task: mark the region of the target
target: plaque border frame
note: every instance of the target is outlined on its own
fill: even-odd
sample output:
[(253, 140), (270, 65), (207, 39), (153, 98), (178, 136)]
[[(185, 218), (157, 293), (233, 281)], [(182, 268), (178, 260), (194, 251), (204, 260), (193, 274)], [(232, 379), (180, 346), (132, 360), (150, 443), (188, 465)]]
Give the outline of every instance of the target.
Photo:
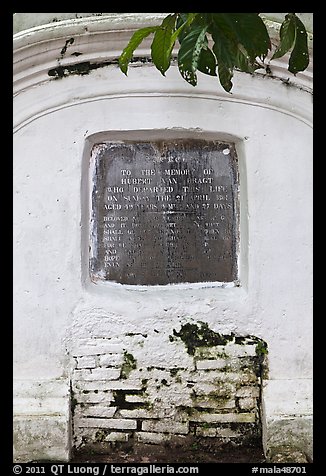
[[(237, 292), (244, 291), (247, 295), (248, 273), (248, 217), (246, 168), (243, 139), (229, 134), (207, 131), (190, 130), (182, 128), (174, 128), (168, 130), (154, 129), (148, 130), (144, 129), (124, 130), (111, 130), (94, 133), (85, 137), (81, 171), (81, 275), (83, 286), (91, 292), (107, 293), (110, 289), (115, 290), (120, 289), (137, 292), (165, 290), (174, 291), (197, 289), (210, 289), (214, 288), (222, 294), (226, 292)], [(237, 171), (238, 175), (237, 208), (237, 235), (236, 244), (237, 278), (231, 282), (222, 282), (218, 281), (187, 283), (189, 282), (151, 285), (122, 284), (111, 280), (91, 279), (89, 262), (91, 242), (90, 229), (90, 221), (92, 210), (92, 192), (94, 167), (90, 167), (91, 153), (93, 146), (101, 142), (122, 141), (148, 141), (171, 140), (200, 139), (210, 141), (226, 142), (226, 145), (232, 142), (236, 150), (238, 166)]]

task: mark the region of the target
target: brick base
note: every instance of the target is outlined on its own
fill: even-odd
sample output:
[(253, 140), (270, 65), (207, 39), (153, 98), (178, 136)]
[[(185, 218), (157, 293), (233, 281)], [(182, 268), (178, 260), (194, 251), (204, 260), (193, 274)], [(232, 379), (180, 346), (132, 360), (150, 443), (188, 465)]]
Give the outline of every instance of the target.
[[(149, 365), (146, 349), (146, 336), (139, 347), (139, 338), (133, 342), (126, 336), (118, 342), (108, 338), (83, 339), (75, 343), (73, 354), (75, 366), (72, 376), (73, 438), (75, 450), (94, 444), (109, 445), (120, 443), (128, 444), (143, 443), (160, 444), (168, 442), (207, 438), (222, 443), (233, 441), (239, 444), (246, 444), (251, 440), (261, 440), (260, 400), (264, 355), (265, 343), (253, 336), (241, 337), (215, 335), (221, 338), (205, 342), (188, 353), (187, 365), (181, 367)], [(183, 344), (176, 334), (164, 345), (171, 346), (170, 353), (174, 346)]]

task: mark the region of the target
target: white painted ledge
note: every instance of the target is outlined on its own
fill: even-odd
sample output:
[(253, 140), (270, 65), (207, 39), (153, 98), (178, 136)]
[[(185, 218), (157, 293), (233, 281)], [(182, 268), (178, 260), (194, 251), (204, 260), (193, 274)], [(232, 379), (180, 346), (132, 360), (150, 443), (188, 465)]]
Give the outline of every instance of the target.
[[(13, 16), (13, 32), (16, 34), (24, 30), (30, 29), (47, 24), (51, 24), (68, 20), (78, 20), (86, 17), (95, 19), (94, 20), (109, 16), (110, 17), (120, 19), (127, 16), (136, 20), (141, 21), (142, 18), (149, 21), (155, 19), (155, 21), (163, 19), (168, 13), (36, 13), (15, 13)], [(261, 13), (262, 17), (271, 23), (276, 24), (281, 24), (286, 13)], [(305, 25), (308, 32), (312, 33), (313, 29), (313, 13), (297, 13), (298, 17), (302, 20)]]
[(302, 378), (298, 379), (285, 379), (269, 380), (265, 382), (263, 393), (266, 417), (269, 418), (312, 415), (313, 409), (312, 405), (313, 397), (313, 384), (312, 379), (307, 379)]
[[(87, 62), (94, 64), (103, 63), (116, 63), (123, 49), (136, 29), (146, 26), (159, 24), (167, 13), (126, 13), (118, 14), (113, 13), (109, 14), (67, 14), (39, 14), (43, 15), (49, 15), (49, 21), (59, 15), (65, 15), (70, 17), (59, 21), (42, 24), (19, 31), (13, 37), (14, 57), (13, 65), (14, 81), (14, 94), (18, 94), (26, 89), (47, 81), (55, 81), (47, 74), (50, 69)], [(312, 50), (311, 53), (311, 61), (307, 70), (294, 76), (287, 71), (288, 55), (271, 63), (271, 77), (286, 81), (296, 87), (312, 91)], [(135, 56), (142, 57), (150, 57), (150, 36), (135, 51)], [(269, 21), (269, 29), (276, 38), (280, 24), (274, 21)], [(254, 75), (267, 75), (263, 69), (257, 71)], [(37, 17), (33, 23), (31, 18), (24, 27), (37, 23)], [(20, 26), (16, 25), (16, 30), (20, 30), (24, 25)], [(179, 83), (185, 82), (180, 76)], [(32, 14), (14, 14), (18, 15), (34, 15)], [(124, 75), (120, 71), (121, 79)], [(267, 65), (269, 60), (265, 59)], [(157, 71), (157, 76), (161, 74)]]
[(70, 437), (71, 428), (70, 421), (70, 389), (68, 379), (58, 379), (54, 380), (46, 379), (13, 379), (13, 427), (14, 431), (13, 450), (14, 462), (20, 463), (39, 460), (68, 461), (70, 457), (70, 450), (71, 446)]
[[(219, 84), (216, 78), (206, 76), (202, 74), (198, 75), (198, 83), (195, 88), (184, 81), (181, 77), (176, 66), (171, 67), (164, 78), (151, 64), (145, 65), (141, 64), (143, 81), (139, 81), (137, 70), (140, 65), (135, 63), (130, 69), (128, 76), (123, 75), (116, 65), (109, 66), (91, 71), (87, 76), (87, 88), (83, 87), (84, 83), (83, 76), (75, 75), (55, 80), (44, 79), (47, 83), (47, 88), (36, 88), (30, 83), (28, 87), (26, 82), (30, 82), (33, 78), (21, 78), (25, 83), (24, 95), (17, 92), (14, 107), (14, 127), (16, 131), (30, 121), (50, 112), (88, 102), (112, 100), (120, 98), (135, 98), (164, 97), (172, 101), (176, 98), (186, 98), (201, 99), (248, 104), (276, 110), (297, 118), (312, 126), (312, 100), (310, 91), (302, 91), (267, 76), (242, 73), (235, 73), (232, 94), (226, 93)], [(287, 94), (282, 93), (287, 87)], [(267, 80), (269, 84), (266, 89)]]
[(281, 448), (288, 446), (299, 450), (306, 454), (311, 461), (313, 458), (313, 408), (312, 404), (313, 400), (313, 383), (312, 379), (297, 378), (299, 379), (286, 379), (268, 380), (263, 383), (262, 402), (263, 413), (262, 417), (263, 431), (263, 442), (265, 455), (268, 457), (272, 455)]

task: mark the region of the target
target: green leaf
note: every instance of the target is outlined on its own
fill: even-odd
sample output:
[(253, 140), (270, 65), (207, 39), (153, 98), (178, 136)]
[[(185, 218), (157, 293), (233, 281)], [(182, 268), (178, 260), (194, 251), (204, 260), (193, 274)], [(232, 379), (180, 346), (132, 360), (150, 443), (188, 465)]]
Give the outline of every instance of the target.
[(294, 47), (290, 56), (288, 69), (291, 73), (296, 74), (297, 72), (304, 71), (308, 67), (309, 63), (309, 56), (307, 40), (307, 33), (304, 25), (299, 18), (295, 15), (294, 17), (296, 34)]
[(198, 65), (200, 54), (202, 49), (205, 45), (205, 39), (207, 43), (207, 39), (205, 38), (207, 27), (197, 26), (189, 32), (189, 33), (183, 40), (180, 47), (178, 55), (178, 64), (179, 70), (183, 78), (188, 82), (194, 86), (197, 84), (197, 79), (196, 72)]
[[(212, 76), (218, 75), (222, 87), (228, 92), (233, 88), (232, 81), (234, 68), (245, 72), (252, 73), (257, 69), (263, 67), (259, 62), (259, 57), (263, 62), (272, 46), (266, 26), (259, 13), (172, 13), (165, 18), (160, 26), (141, 28), (134, 33), (119, 59), (119, 66), (122, 72), (127, 73), (128, 67), (135, 50), (147, 35), (154, 33), (154, 38), (151, 45), (151, 53), (153, 62), (159, 71), (164, 75), (170, 65), (172, 52), (177, 39), (180, 45), (178, 55), (178, 65), (180, 73), (186, 81), (194, 86), (197, 84), (197, 70)], [(290, 56), (288, 70), (294, 74), (307, 68), (309, 61), (309, 55), (306, 29), (295, 13), (288, 13), (280, 28), (280, 43), (271, 59), (278, 58), (291, 51)], [(212, 38), (214, 46), (208, 46), (208, 38)]]
[[(210, 29), (214, 43), (213, 50), (217, 58), (218, 63), (222, 63), (221, 71), (221, 75), (224, 80), (225, 89), (230, 87), (230, 81), (227, 80), (228, 74), (224, 69), (228, 67), (229, 76), (235, 67), (242, 71), (252, 73), (257, 69), (261, 67), (255, 60), (257, 56), (261, 55), (262, 51), (266, 52), (266, 43), (263, 45), (258, 42), (256, 46), (254, 39), (251, 43), (244, 35), (242, 30), (243, 26), (238, 25), (238, 17), (231, 14), (212, 14), (212, 19), (213, 23)], [(245, 47), (244, 43), (251, 48), (251, 56)], [(252, 22), (253, 17), (250, 17)]]
[(168, 15), (163, 21), (160, 27), (156, 30), (153, 41), (151, 47), (151, 54), (153, 62), (159, 71), (164, 75), (166, 71), (170, 66), (171, 56), (172, 51), (175, 41), (173, 38), (173, 34), (175, 27), (176, 19), (176, 15)]
[(233, 71), (232, 69), (227, 67), (221, 62), (219, 62), (218, 67), (218, 73), (220, 82), (225, 91), (230, 92), (233, 86), (232, 81), (231, 82), (233, 75)]
[(212, 34), (225, 36), (228, 40), (232, 42), (236, 45), (238, 41), (236, 32), (233, 26), (233, 24), (228, 16), (230, 14), (218, 13), (210, 14), (212, 21), (209, 31)]
[(289, 51), (292, 47), (295, 41), (296, 29), (295, 21), (293, 15), (287, 14), (283, 22), (280, 29), (280, 43), (274, 54), (270, 60), (276, 59), (281, 57)]
[(202, 49), (199, 59), (198, 64), (198, 70), (205, 74), (213, 76), (216, 76), (216, 60), (214, 55), (211, 50), (207, 48), (208, 49)]
[(142, 28), (136, 31), (132, 36), (129, 42), (123, 51), (119, 58), (119, 65), (120, 69), (123, 73), (127, 75), (128, 66), (131, 59), (135, 50), (143, 40), (146, 37), (150, 34), (155, 32), (159, 28), (157, 25), (152, 27), (148, 27)]
[(266, 26), (264, 22), (257, 13), (228, 13), (223, 16), (230, 24), (237, 38), (238, 42), (242, 44), (247, 51), (252, 61), (259, 57), (263, 59), (266, 57), (271, 46), (269, 35)]
[(213, 51), (217, 58), (218, 62), (222, 62), (225, 66), (229, 68), (233, 68), (235, 64), (235, 58), (237, 51), (237, 47), (234, 41), (230, 40), (229, 37), (222, 33), (218, 28), (214, 27), (212, 31), (212, 36), (214, 43), (213, 47)]
[(257, 69), (261, 68), (262, 66), (257, 63), (252, 61), (247, 52), (244, 48), (243, 48), (241, 44), (237, 51), (235, 58), (235, 66), (241, 71), (245, 72), (252, 73)]
[(293, 48), (290, 56), (288, 69), (291, 73), (295, 74), (300, 71), (304, 71), (307, 67), (309, 63), (309, 56), (307, 40), (307, 33), (304, 25), (294, 12), (286, 15), (280, 29), (280, 44), (271, 59), (275, 59), (281, 57)]
[(179, 37), (179, 42), (181, 36), (182, 38), (188, 33), (183, 31), (185, 27), (190, 14), (184, 13), (179, 13), (177, 19), (176, 26), (177, 30), (176, 31), (178, 32), (177, 37)]
[(178, 16), (176, 25), (177, 27), (176, 31), (174, 32), (172, 36), (172, 40), (175, 42), (177, 38), (179, 39), (180, 43), (181, 43), (183, 39), (189, 32), (187, 30), (193, 22), (198, 14), (199, 13), (191, 13), (185, 14), (180, 13)]

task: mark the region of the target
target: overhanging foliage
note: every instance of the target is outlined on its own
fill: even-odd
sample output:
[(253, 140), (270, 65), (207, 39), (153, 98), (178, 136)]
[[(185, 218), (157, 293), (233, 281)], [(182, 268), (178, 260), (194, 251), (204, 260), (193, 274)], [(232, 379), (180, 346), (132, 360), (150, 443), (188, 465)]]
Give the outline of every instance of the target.
[[(233, 87), (232, 80), (234, 70), (252, 73), (259, 68), (264, 68), (264, 61), (272, 47), (270, 38), (265, 24), (259, 13), (174, 13), (166, 16), (160, 25), (136, 30), (119, 58), (119, 64), (121, 71), (127, 75), (129, 64), (136, 49), (147, 36), (154, 35), (151, 45), (151, 58), (157, 69), (164, 75), (170, 66), (174, 48), (179, 47), (177, 57), (178, 68), (182, 77), (194, 87), (197, 83), (197, 71), (213, 76), (217, 76), (222, 86), (229, 93)], [(307, 33), (304, 25), (295, 13), (287, 13), (280, 29), (280, 42), (271, 59), (279, 58), (291, 51), (288, 68), (291, 73), (295, 74), (306, 69), (309, 63), (309, 57), (307, 41)]]

